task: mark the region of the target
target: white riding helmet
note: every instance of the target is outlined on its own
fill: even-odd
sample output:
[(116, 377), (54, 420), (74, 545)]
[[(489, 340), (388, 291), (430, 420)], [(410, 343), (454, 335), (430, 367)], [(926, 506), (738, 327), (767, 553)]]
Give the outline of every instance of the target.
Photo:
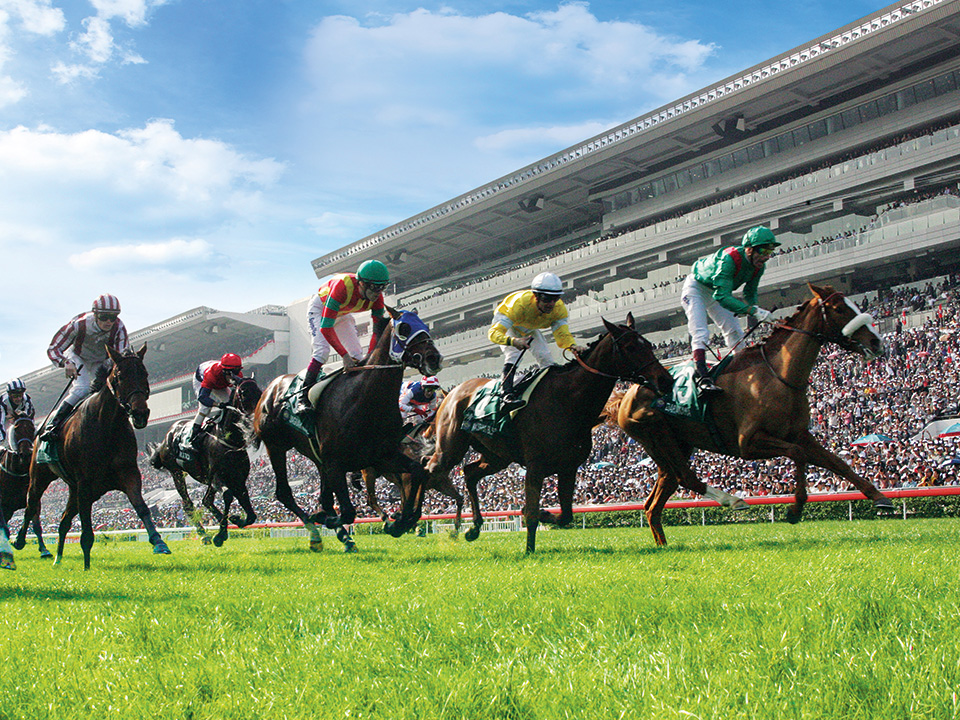
[(544, 272), (537, 275), (533, 280), (531, 284), (531, 290), (536, 293), (558, 296), (563, 295), (563, 288), (561, 280), (557, 275), (548, 272)]
[(434, 376), (427, 376), (422, 378), (421, 383), (420, 381), (421, 388), (439, 388), (440, 384), (439, 380)]

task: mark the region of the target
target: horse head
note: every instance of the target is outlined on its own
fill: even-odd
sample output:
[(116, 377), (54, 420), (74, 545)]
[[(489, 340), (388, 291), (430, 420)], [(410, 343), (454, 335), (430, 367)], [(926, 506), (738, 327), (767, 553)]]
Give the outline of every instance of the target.
[(144, 428), (147, 424), (150, 412), (147, 402), (150, 392), (148, 373), (142, 361), (148, 347), (145, 343), (137, 353), (131, 349), (121, 353), (108, 346), (107, 349), (114, 366), (107, 378), (106, 387), (114, 396), (121, 407), (131, 419), (133, 426), (138, 429)]
[(11, 426), (11, 446), (19, 457), (23, 460), (28, 460), (32, 452), (33, 448), (36, 430), (34, 420), (28, 417), (19, 417)]
[(253, 378), (243, 378), (232, 388), (230, 398), (230, 404), (245, 415), (251, 414), (255, 409), (262, 395), (262, 391)]
[(391, 359), (404, 365), (414, 367), (424, 376), (436, 375), (442, 367), (442, 356), (432, 340), (427, 326), (414, 311), (398, 311), (388, 307), (392, 320), (392, 333), (389, 352)]
[(882, 356), (885, 351), (884, 343), (877, 330), (872, 316), (862, 312), (853, 301), (831, 287), (818, 287), (807, 283), (814, 297), (810, 304), (818, 310), (822, 323), (820, 334), (825, 341), (832, 342), (849, 351), (857, 353), (865, 357), (868, 361)]
[(602, 318), (612, 340), (611, 374), (620, 379), (640, 384), (659, 394), (670, 394), (674, 381), (670, 373), (656, 358), (652, 344), (636, 331), (632, 313), (628, 313), (625, 325), (616, 325)]

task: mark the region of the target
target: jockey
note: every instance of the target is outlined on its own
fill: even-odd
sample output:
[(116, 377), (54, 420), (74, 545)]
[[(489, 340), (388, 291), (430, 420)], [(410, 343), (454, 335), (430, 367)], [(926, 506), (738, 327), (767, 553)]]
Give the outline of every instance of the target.
[(26, 392), (25, 383), (19, 378), (9, 382), (4, 393), (0, 397), (0, 443), (6, 438), (9, 426), (23, 416), (34, 420), (35, 412), (30, 396)]
[(375, 260), (369, 260), (361, 264), (356, 274), (348, 273), (333, 276), (318, 292), (309, 305), (307, 318), (311, 333), (313, 351), (295, 411), (300, 414), (311, 409), (308, 397), (309, 388), (315, 384), (332, 347), (342, 357), (344, 369), (353, 367), (364, 355), (360, 345), (353, 313), (370, 310), (373, 323), (373, 334), (369, 352), (386, 323), (385, 305), (382, 293), (389, 281), (389, 271), (383, 263)]
[(48, 357), (56, 366), (64, 368), (66, 376), (72, 381), (69, 391), (46, 424), (46, 429), (40, 439), (53, 439), (62, 424), (79, 402), (101, 386), (110, 370), (112, 363), (106, 349), (107, 345), (120, 354), (129, 349), (128, 334), (123, 322), (119, 320), (120, 306), (119, 300), (114, 295), (104, 294), (95, 299), (90, 312), (83, 313), (73, 318), (55, 334), (47, 351)]
[(513, 392), (513, 375), (522, 350), (530, 349), (540, 366), (556, 365), (544, 336), (543, 329), (550, 328), (556, 343), (561, 349), (569, 349), (578, 354), (586, 351), (585, 347), (577, 344), (568, 327), (568, 311), (560, 298), (563, 293), (562, 283), (559, 277), (551, 273), (545, 272), (534, 277), (529, 290), (517, 291), (507, 296), (496, 308), (488, 336), (492, 342), (502, 346), (504, 358), (503, 375), (501, 385), (503, 403), (508, 404), (517, 402)]
[(412, 429), (429, 422), (434, 418), (441, 399), (437, 394), (440, 384), (438, 379), (433, 375), (416, 380), (410, 380), (403, 385), (399, 401), (399, 405), (406, 429)]
[[(708, 316), (720, 327), (727, 348), (733, 348), (743, 339), (744, 333), (737, 316), (749, 315), (755, 322), (771, 321), (772, 313), (757, 305), (758, 286), (767, 262), (776, 247), (780, 246), (771, 230), (763, 226), (756, 226), (746, 231), (740, 246), (726, 247), (709, 256), (698, 259), (682, 288), (681, 303), (687, 318), (697, 376), (696, 383), (699, 393), (715, 393), (720, 391), (710, 377), (706, 362), (706, 351), (709, 341)], [(733, 291), (743, 286), (743, 302), (732, 295)]]
[(242, 362), (239, 356), (233, 353), (225, 353), (219, 361), (207, 361), (200, 364), (195, 371), (193, 381), (193, 388), (198, 400), (198, 411), (194, 418), (187, 444), (194, 451), (199, 450), (197, 443), (200, 437), (203, 422), (216, 408), (219, 412), (228, 406), (230, 388), (236, 385), (242, 377)]

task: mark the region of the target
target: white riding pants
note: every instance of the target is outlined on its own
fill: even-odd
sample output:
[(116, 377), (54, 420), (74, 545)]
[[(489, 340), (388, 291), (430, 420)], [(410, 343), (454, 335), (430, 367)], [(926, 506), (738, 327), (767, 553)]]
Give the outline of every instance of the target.
[[(312, 358), (321, 364), (325, 363), (332, 348), (320, 329), (324, 301), (317, 295), (311, 302), (308, 308), (307, 318), (312, 338)], [(339, 314), (334, 323), (333, 329), (341, 343), (353, 359), (360, 360), (366, 355), (361, 347), (353, 314)]]
[(740, 320), (733, 312), (725, 308), (713, 298), (712, 289), (701, 283), (692, 274), (687, 277), (682, 289), (681, 303), (688, 320), (688, 332), (691, 338), (692, 350), (708, 349), (710, 336), (709, 327), (709, 319), (713, 320), (721, 330), (727, 348), (732, 348), (743, 338), (744, 334)]
[[(534, 356), (541, 368), (557, 364), (545, 339), (544, 334), (541, 330), (537, 330), (518, 332), (516, 328), (511, 327), (506, 333), (510, 338), (518, 338), (528, 336), (533, 339), (528, 352)], [(515, 346), (501, 345), (504, 358), (504, 364), (515, 364), (520, 356), (521, 350)]]

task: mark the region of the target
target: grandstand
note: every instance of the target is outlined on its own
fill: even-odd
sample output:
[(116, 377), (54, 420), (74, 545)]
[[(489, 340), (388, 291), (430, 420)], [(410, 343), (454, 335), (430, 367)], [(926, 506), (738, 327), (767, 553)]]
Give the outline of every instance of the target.
[[(957, 273), (960, 230), (960, 0), (917, 0), (880, 11), (312, 261), (317, 278), (354, 270), (366, 259), (382, 259), (394, 279), (389, 302), (418, 310), (434, 331), (446, 362), (440, 378), (447, 387), (473, 375), (500, 373), (499, 351), (485, 337), (494, 306), (507, 292), (526, 287), (534, 274), (547, 269), (564, 278), (572, 330), (584, 339), (601, 332), (602, 317), (619, 322), (632, 311), (642, 332), (657, 343), (686, 337), (678, 284), (696, 258), (737, 239), (753, 224), (770, 225), (783, 243), (783, 252), (769, 260), (760, 297), (766, 308), (792, 307), (806, 296), (805, 281), (830, 283), (852, 295)], [(199, 362), (234, 350), (261, 381), (306, 366), (310, 351), (305, 299), (286, 307), (272, 306), (241, 314), (200, 307), (130, 334), (135, 346), (148, 342), (147, 364), (152, 379), (151, 420), (140, 441), (158, 439), (171, 423), (195, 410), (190, 374)], [(24, 377), (41, 415), (49, 411), (64, 385), (62, 371), (46, 367)]]

